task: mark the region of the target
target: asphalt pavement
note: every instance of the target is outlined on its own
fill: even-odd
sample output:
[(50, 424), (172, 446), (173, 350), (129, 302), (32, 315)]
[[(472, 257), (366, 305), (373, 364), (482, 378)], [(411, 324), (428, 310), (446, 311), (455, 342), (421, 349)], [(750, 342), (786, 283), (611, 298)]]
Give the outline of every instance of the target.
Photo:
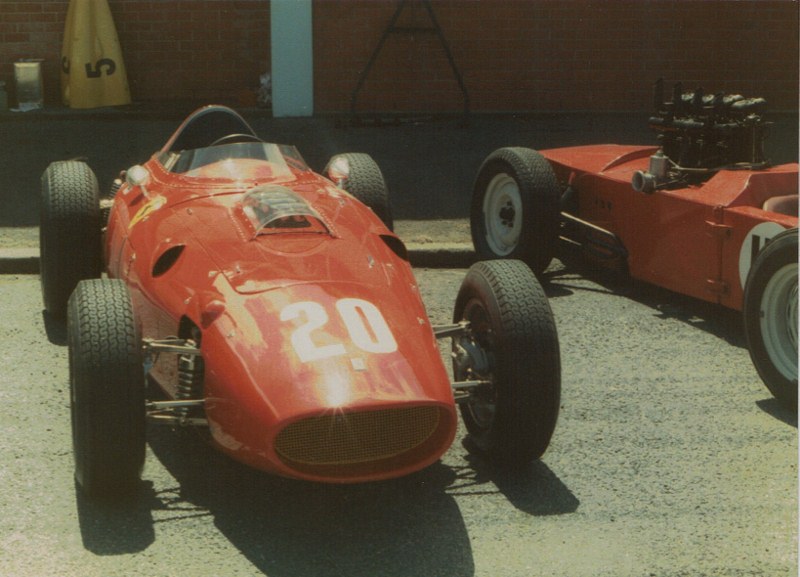
[[(472, 182), (483, 159), (495, 149), (505, 146), (524, 146), (536, 149), (599, 143), (653, 144), (656, 136), (647, 128), (647, 112), (597, 114), (589, 112), (508, 114), (369, 116), (355, 119), (349, 116), (325, 116), (275, 119), (266, 111), (258, 109), (239, 110), (264, 140), (296, 145), (312, 168), (320, 172), (332, 155), (344, 152), (366, 152), (380, 165), (389, 187), (398, 233), (407, 243), (415, 266), (461, 266), (472, 258), (469, 238), (452, 239), (452, 222), (461, 231), (468, 216)], [(0, 273), (35, 272), (38, 268), (37, 226), (41, 175), (51, 161), (82, 158), (93, 168), (104, 191), (121, 170), (142, 162), (161, 147), (195, 105), (148, 105), (84, 110), (49, 108), (26, 112), (2, 112), (0, 120)], [(774, 124), (766, 145), (768, 157), (776, 164), (798, 160), (798, 114), (785, 112), (769, 115)], [(410, 230), (423, 238), (404, 236)]]

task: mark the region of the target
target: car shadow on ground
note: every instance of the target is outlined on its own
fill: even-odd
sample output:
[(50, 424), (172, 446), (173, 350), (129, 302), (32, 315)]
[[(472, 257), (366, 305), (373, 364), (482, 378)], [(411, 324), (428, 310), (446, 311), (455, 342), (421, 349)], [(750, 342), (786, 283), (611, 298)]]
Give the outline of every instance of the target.
[(465, 465), (452, 467), (456, 478), (447, 489), (448, 494), (460, 497), (469, 496), (477, 497), (498, 493), (503, 495), (510, 504), (520, 511), (535, 516), (563, 515), (576, 512), (581, 502), (542, 460), (538, 460), (521, 470), (510, 470), (499, 468), (481, 456), (467, 452), (464, 457)]
[(797, 412), (792, 410), (780, 403), (777, 399), (770, 397), (756, 402), (756, 405), (763, 411), (774, 418), (792, 427), (797, 428), (798, 424), (798, 417)]
[(455, 577), (475, 575), (469, 534), (457, 500), (501, 494), (516, 508), (531, 515), (554, 515), (575, 512), (580, 502), (545, 464), (539, 461), (521, 473), (501, 473), (483, 460), (469, 455), (455, 466), (440, 462), (418, 473), (390, 481), (352, 485), (329, 485), (278, 478), (240, 465), (215, 450), (198, 435), (153, 425), (147, 429), (150, 449), (177, 484), (155, 491), (152, 482), (143, 481), (135, 502), (119, 505), (93, 504), (78, 496), (79, 517), (84, 547), (98, 555), (126, 554), (144, 550), (154, 541), (155, 524), (188, 522), (195, 517), (211, 517), (215, 528), (260, 571), (267, 575), (308, 576), (335, 574), (397, 576), (446, 575)]
[(63, 320), (56, 319), (46, 311), (42, 309), (42, 320), (48, 340), (51, 344), (59, 346), (67, 346), (68, 342), (66, 322)]
[[(595, 266), (590, 262), (579, 257), (571, 256), (555, 262), (542, 276), (543, 287), (549, 298), (567, 297), (575, 292), (593, 291), (606, 293), (629, 299), (646, 306), (654, 311), (654, 317), (662, 320), (671, 319), (683, 322), (723, 340), (734, 346), (747, 349), (742, 324), (741, 313), (721, 306), (667, 290), (632, 278), (626, 272), (609, 270)], [(590, 281), (591, 285), (587, 286), (585, 281)]]
[[(232, 461), (195, 436), (152, 426), (148, 432), (151, 449), (178, 485), (155, 496), (168, 515), (177, 507), (182, 516), (187, 505), (212, 516), (215, 528), (258, 569), (269, 576), (362, 575), (403, 576), (432, 575), (472, 576), (475, 572), (469, 538), (457, 504), (446, 492), (454, 474), (439, 463), (420, 473), (392, 481), (351, 485), (330, 485), (285, 479), (262, 473)], [(158, 518), (165, 513), (153, 512)]]
[[(575, 292), (586, 291), (599, 291), (629, 299), (652, 309), (657, 320), (676, 320), (696, 328), (724, 341), (748, 354), (741, 312), (674, 292), (633, 279), (625, 273), (593, 267), (591, 263), (578, 257), (570, 257), (560, 261), (555, 261), (542, 277), (544, 289), (549, 298), (567, 297)], [(774, 398), (770, 397), (756, 403), (761, 410), (776, 419), (797, 428), (797, 412), (786, 407)], [(590, 281), (592, 286), (586, 286), (586, 281)]]

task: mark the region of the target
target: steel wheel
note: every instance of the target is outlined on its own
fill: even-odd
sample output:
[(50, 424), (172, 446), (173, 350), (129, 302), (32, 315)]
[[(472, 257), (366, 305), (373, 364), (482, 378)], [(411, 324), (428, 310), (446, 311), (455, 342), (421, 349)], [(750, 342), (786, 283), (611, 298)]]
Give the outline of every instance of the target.
[(787, 379), (796, 379), (798, 372), (797, 342), (798, 304), (798, 265), (794, 263), (783, 267), (774, 274), (765, 287), (761, 300), (760, 313), (760, 322), (765, 348), (775, 368)]
[(501, 148), (490, 154), (484, 161), (478, 172), (473, 188), (470, 215), (471, 234), (476, 253), (480, 260), (506, 258), (523, 260), (537, 275), (545, 270), (555, 255), (560, 217), (560, 188), (552, 168), (546, 158), (534, 150), (523, 148)]
[(750, 270), (745, 288), (743, 312), (744, 329), (750, 356), (763, 382), (774, 396), (792, 409), (797, 409), (798, 395), (798, 345), (797, 334), (798, 312), (798, 230), (794, 228), (778, 234), (758, 254)]
[(499, 173), (492, 179), (486, 189), (483, 201), (483, 215), (486, 232), (486, 240), (493, 253), (500, 256), (507, 256), (516, 248), (519, 241), (522, 228), (523, 207), (518, 185), (514, 179), (506, 173)]

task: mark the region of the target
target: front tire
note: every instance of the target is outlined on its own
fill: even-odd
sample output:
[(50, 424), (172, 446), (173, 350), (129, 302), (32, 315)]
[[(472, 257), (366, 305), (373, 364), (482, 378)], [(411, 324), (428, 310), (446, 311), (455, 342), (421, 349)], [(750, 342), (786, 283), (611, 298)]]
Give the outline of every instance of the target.
[(122, 280), (94, 279), (79, 282), (69, 301), (68, 314), (68, 335), (73, 447), (76, 480), (89, 498), (119, 497), (132, 493), (137, 487), (145, 456), (145, 391), (140, 332), (134, 318), (130, 293)]
[(554, 319), (547, 297), (529, 267), (519, 260), (497, 260), (476, 263), (468, 272), (459, 290), (453, 317), (455, 322), (470, 321), (469, 335), (454, 340), (454, 373), (456, 380), (488, 380), (492, 384), (482, 386), (471, 394), (471, 398), (460, 406), (465, 425), (469, 433), (470, 445), (499, 463), (513, 467), (523, 466), (542, 456), (548, 446), (556, 425), (560, 405), (561, 375), (559, 344)]
[(478, 258), (484, 260), (502, 258), (519, 259), (525, 261), (538, 276), (548, 267), (555, 254), (557, 244), (560, 214), (559, 201), (560, 193), (557, 180), (550, 164), (539, 152), (526, 148), (501, 148), (490, 154), (480, 167), (473, 189), (470, 219), (473, 244)]
[(40, 217), (40, 263), (41, 283), (44, 307), (55, 318), (61, 319), (65, 317), (69, 296), (80, 280), (98, 278), (102, 271), (100, 208), (98, 182), (92, 170), (85, 163), (77, 161), (61, 161), (50, 164), (42, 176), (42, 191)]
[(388, 189), (383, 175), (378, 165), (370, 155), (363, 153), (344, 153), (332, 157), (325, 168), (325, 173), (331, 175), (335, 172), (340, 177), (332, 176), (338, 185), (372, 210), (390, 231), (393, 230), (393, 214), (391, 208)]
[(743, 319), (748, 348), (752, 360), (765, 385), (776, 398), (790, 408), (797, 411), (798, 395), (798, 229), (794, 228), (778, 234), (757, 256), (748, 275), (744, 296)]

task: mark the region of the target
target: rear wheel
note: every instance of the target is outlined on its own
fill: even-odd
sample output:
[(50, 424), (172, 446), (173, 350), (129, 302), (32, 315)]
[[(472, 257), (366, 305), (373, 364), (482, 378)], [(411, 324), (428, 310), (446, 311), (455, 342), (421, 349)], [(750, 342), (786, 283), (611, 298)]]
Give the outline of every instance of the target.
[(90, 498), (117, 497), (132, 493), (137, 486), (145, 455), (145, 389), (140, 336), (134, 317), (130, 293), (122, 280), (95, 279), (80, 282), (69, 300), (68, 317), (68, 335), (73, 447), (76, 481)]
[(751, 358), (764, 383), (773, 395), (784, 404), (797, 411), (798, 399), (798, 230), (794, 228), (779, 234), (758, 254), (750, 270), (745, 290), (743, 316), (746, 338)]
[(326, 167), (325, 171), (338, 185), (372, 210), (383, 222), (389, 230), (393, 230), (393, 219), (388, 190), (384, 177), (378, 165), (370, 155), (363, 153), (344, 153), (335, 156), (331, 159)]
[(454, 322), (470, 321), (470, 334), (454, 340), (454, 373), (456, 380), (482, 380), (491, 382), (473, 391), (469, 400), (460, 405), (463, 419), (470, 436), (470, 445), (500, 463), (514, 467), (522, 466), (539, 457), (545, 452), (554, 431), (560, 407), (560, 354), (555, 322), (546, 296), (533, 273), (525, 263), (515, 260), (496, 260), (477, 263), (470, 269), (459, 290), (454, 312)]
[(63, 318), (66, 314), (67, 302), (71, 293), (80, 280), (99, 277), (102, 271), (101, 254), (99, 191), (97, 180), (93, 172), (85, 163), (77, 161), (63, 161), (50, 164), (42, 176), (42, 190), (40, 220), (40, 258), (41, 285), (45, 309), (56, 318)]
[(554, 257), (557, 243), (560, 213), (559, 204), (560, 191), (555, 175), (548, 161), (536, 151), (525, 148), (501, 148), (490, 154), (481, 166), (474, 185), (471, 208), (471, 230), (473, 243), (479, 259), (511, 258), (524, 260), (537, 275), (544, 271)]

